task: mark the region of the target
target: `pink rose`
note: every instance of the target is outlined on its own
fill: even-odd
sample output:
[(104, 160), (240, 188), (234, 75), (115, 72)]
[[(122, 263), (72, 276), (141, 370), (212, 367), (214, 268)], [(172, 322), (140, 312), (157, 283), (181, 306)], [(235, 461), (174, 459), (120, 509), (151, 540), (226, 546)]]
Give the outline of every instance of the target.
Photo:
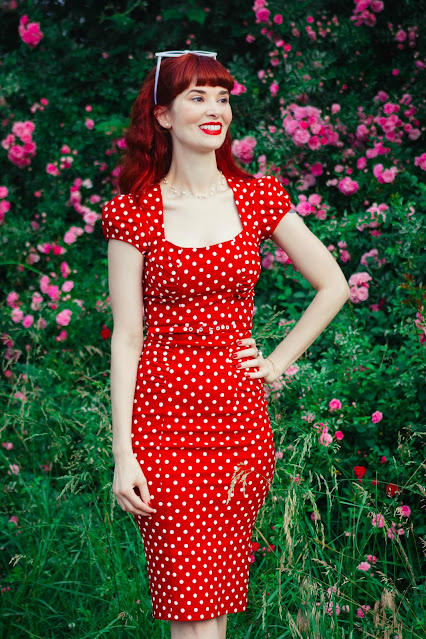
[(262, 23), (267, 23), (269, 20), (270, 12), (267, 8), (262, 8), (256, 11), (256, 20)]
[(46, 166), (46, 171), (49, 175), (56, 176), (60, 175), (60, 171), (57, 166), (53, 163), (48, 163)]
[(341, 193), (345, 195), (351, 195), (355, 193), (359, 188), (359, 184), (355, 181), (354, 181), (349, 177), (345, 177), (339, 182), (338, 187)]
[(57, 314), (56, 319), (57, 324), (61, 325), (62, 326), (66, 326), (70, 323), (71, 319), (72, 311), (68, 309), (62, 311)]
[(233, 89), (231, 91), (231, 95), (241, 95), (241, 94), (246, 92), (246, 87), (242, 84), (241, 84), (236, 81), (235, 80)]
[(18, 323), (22, 321), (23, 317), (23, 313), (19, 308), (15, 308), (12, 310), (11, 317), (11, 318), (14, 323)]
[(254, 149), (258, 142), (251, 136), (247, 136), (239, 140), (234, 140), (232, 144), (232, 154), (245, 164), (249, 164), (253, 160), (254, 154)]
[(279, 84), (275, 81), (273, 81), (270, 86), (270, 91), (273, 96), (274, 96), (278, 93), (279, 89)]
[(373, 517), (372, 521), (372, 525), (376, 527), (380, 528), (384, 526), (384, 516), (380, 514), (375, 514)]
[(292, 137), (293, 141), (295, 145), (300, 146), (308, 143), (311, 137), (311, 136), (310, 132), (306, 129), (302, 128), (297, 128), (294, 133)]
[(333, 398), (329, 403), (329, 410), (332, 411), (341, 409), (342, 405), (340, 401), (340, 400)]
[(31, 327), (30, 326), (34, 323), (34, 319), (33, 315), (27, 315), (23, 318), (22, 323), (25, 328)]
[(261, 263), (263, 269), (269, 270), (272, 268), (275, 261), (274, 255), (269, 252), (262, 258)]
[(27, 21), (29, 16), (25, 15), (21, 17), (19, 24), (18, 32), (22, 40), (32, 48), (36, 47), (40, 41), (43, 37), (43, 34), (40, 29), (40, 23), (32, 22)]
[(0, 202), (0, 213), (4, 214), (8, 212), (10, 209), (11, 204), (10, 203), (8, 200), (3, 200), (1, 201)]
[[(312, 165), (311, 164), (310, 170), (313, 176), (317, 177), (323, 174), (323, 167), (321, 163), (317, 162)], [(312, 196), (310, 196), (309, 201), (313, 204), (319, 204), (320, 202), (320, 196), (318, 196), (318, 199), (315, 203), (312, 199), (311, 200)], [(311, 194), (314, 195), (318, 195), (316, 194)]]

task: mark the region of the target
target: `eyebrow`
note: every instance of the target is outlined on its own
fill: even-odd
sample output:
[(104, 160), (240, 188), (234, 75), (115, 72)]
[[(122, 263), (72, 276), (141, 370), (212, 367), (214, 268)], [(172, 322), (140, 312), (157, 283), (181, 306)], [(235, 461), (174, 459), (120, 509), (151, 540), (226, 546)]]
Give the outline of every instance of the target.
[[(192, 89), (186, 94), (188, 95), (193, 92), (195, 92), (201, 94), (206, 94), (206, 91), (201, 89)], [(226, 94), (230, 95), (228, 90), (221, 90), (220, 92), (219, 90), (219, 95)]]

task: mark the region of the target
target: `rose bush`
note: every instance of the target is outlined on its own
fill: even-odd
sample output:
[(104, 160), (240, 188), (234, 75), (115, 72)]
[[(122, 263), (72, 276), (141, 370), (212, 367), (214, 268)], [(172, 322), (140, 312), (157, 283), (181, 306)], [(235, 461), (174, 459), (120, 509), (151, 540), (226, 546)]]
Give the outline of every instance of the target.
[[(275, 174), (291, 195), (293, 208), (339, 263), (351, 288), (351, 298), (325, 331), (275, 384), (265, 386), (275, 436), (277, 473), (256, 527), (250, 555), (251, 585), (247, 612), (229, 616), (229, 636), (242, 639), (249, 625), (260, 638), (291, 621), (304, 634), (419, 636), (422, 620), (419, 561), (424, 524), (420, 510), (421, 488), (422, 392), (425, 370), (424, 347), (426, 339), (422, 214), (425, 208), (424, 105), (422, 87), (426, 61), (418, 43), (418, 25), (423, 16), (418, 4), (361, 0), (347, 6), (331, 2), (287, 3), (239, 0), (207, 6), (199, 2), (115, 3), (27, 2), (0, 2), (1, 92), (0, 264), (2, 293), (0, 342), (3, 364), (1, 454), (4, 494), (1, 516), (6, 535), (0, 585), (11, 637), (84, 635), (88, 621), (94, 634), (140, 627), (149, 638), (162, 636), (149, 614), (149, 593), (140, 537), (111, 505), (111, 441), (108, 381), (112, 321), (108, 295), (106, 245), (100, 227), (101, 206), (116, 193), (117, 163), (131, 105), (147, 72), (155, 65), (154, 51), (181, 48), (216, 50), (237, 81), (232, 93), (234, 154), (255, 175)], [(253, 335), (265, 356), (290, 331), (315, 294), (283, 249), (268, 239), (261, 247), (263, 273), (256, 289)]]

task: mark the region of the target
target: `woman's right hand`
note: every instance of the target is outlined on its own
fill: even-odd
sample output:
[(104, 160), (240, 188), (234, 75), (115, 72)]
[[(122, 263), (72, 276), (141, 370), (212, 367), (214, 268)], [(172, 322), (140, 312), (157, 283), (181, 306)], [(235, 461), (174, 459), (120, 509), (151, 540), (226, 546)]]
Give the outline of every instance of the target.
[[(113, 484), (113, 491), (122, 510), (129, 512), (134, 515), (149, 516), (157, 511), (149, 505), (150, 499), (148, 484), (139, 463), (131, 451), (122, 455), (115, 456), (115, 464)], [(135, 492), (134, 487), (137, 487), (140, 497)]]

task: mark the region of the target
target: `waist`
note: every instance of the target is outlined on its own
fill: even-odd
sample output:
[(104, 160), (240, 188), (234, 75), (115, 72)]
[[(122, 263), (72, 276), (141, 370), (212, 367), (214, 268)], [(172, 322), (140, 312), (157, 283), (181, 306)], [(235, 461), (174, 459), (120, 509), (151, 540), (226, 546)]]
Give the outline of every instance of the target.
[(203, 322), (196, 322), (179, 325), (153, 326), (146, 327), (146, 339), (156, 341), (167, 342), (192, 343), (190, 344), (199, 343), (210, 344), (227, 343), (237, 335), (241, 337), (251, 336), (252, 324), (247, 322), (233, 320), (225, 323)]

